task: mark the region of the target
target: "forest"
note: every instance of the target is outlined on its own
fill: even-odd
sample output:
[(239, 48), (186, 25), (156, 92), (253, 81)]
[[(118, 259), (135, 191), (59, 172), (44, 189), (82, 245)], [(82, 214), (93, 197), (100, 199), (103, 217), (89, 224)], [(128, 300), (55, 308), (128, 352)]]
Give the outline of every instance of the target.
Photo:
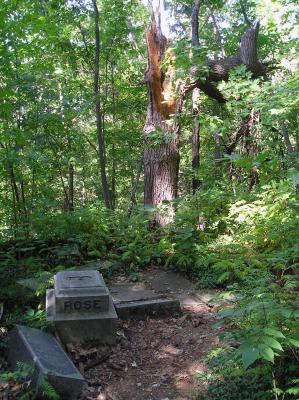
[[(8, 332), (16, 324), (47, 330), (51, 329), (45, 319), (44, 293), (52, 287), (54, 273), (90, 263), (109, 281), (124, 275), (129, 282), (139, 282), (144, 271), (172, 271), (189, 280), (197, 291), (210, 290), (214, 295), (215, 319), (209, 328), (219, 338), (213, 347), (207, 338), (192, 346), (208, 348), (199, 361), (206, 366), (192, 377), (197, 386), (188, 394), (127, 393), (126, 397), (110, 394), (86, 395), (81, 399), (184, 400), (286, 400), (299, 398), (299, 312), (298, 308), (299, 234), (299, 149), (298, 0), (0, 0), (0, 338), (0, 399), (35, 399), (29, 386), (30, 375), (21, 365), (15, 372), (9, 369), (6, 358)], [(61, 399), (47, 382), (42, 399)]]

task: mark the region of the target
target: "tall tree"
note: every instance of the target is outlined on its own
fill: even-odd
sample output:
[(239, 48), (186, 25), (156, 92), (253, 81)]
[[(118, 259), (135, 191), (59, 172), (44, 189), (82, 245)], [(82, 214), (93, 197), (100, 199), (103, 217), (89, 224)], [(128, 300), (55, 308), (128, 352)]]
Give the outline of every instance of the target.
[[(174, 114), (179, 111), (180, 103), (175, 96), (172, 84), (172, 79), (175, 71), (172, 62), (172, 53), (167, 49), (168, 42), (161, 29), (161, 19), (159, 14), (155, 16), (153, 12), (152, 17), (151, 25), (146, 34), (148, 66), (144, 80), (147, 84), (148, 90), (148, 101), (146, 121), (144, 128), (145, 142), (144, 159), (143, 157), (144, 169), (144, 202), (146, 206), (150, 205), (159, 206), (164, 201), (171, 202), (176, 198), (178, 189), (179, 156), (179, 125), (173, 118)], [(172, 206), (170, 206), (170, 210), (166, 213), (157, 212), (155, 218), (157, 225), (164, 225), (171, 221), (173, 214)], [(169, 61), (167, 69), (164, 72), (160, 64), (167, 54)]]
[[(200, 138), (199, 109), (200, 91), (198, 87), (195, 87), (192, 91), (192, 114), (194, 115), (192, 131), (192, 165), (193, 175), (192, 184), (193, 194), (199, 188), (200, 182), (197, 176), (200, 163)], [(195, 0), (193, 7), (191, 18), (191, 28), (192, 40), (193, 52), (198, 54), (199, 50), (199, 23), (198, 19), (201, 0)]]
[(94, 20), (95, 42), (95, 49), (94, 72), (94, 90), (95, 104), (96, 122), (98, 145), (98, 151), (100, 174), (102, 185), (103, 193), (105, 204), (107, 208), (111, 208), (111, 202), (109, 189), (107, 177), (106, 172), (106, 158), (105, 143), (103, 125), (103, 117), (102, 113), (100, 91), (101, 91), (100, 74), (100, 40), (99, 17), (99, 12), (97, 4), (97, 0), (92, 0), (93, 4), (94, 12)]

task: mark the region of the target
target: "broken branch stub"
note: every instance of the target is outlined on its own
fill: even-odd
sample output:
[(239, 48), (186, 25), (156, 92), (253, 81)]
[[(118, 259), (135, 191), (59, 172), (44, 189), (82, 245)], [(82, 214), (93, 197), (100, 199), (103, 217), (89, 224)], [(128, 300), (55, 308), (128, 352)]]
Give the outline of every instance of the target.
[[(248, 70), (252, 73), (253, 79), (266, 74), (266, 66), (258, 60), (257, 49), (257, 41), (260, 24), (258, 20), (254, 25), (249, 27), (244, 34), (241, 40), (239, 53), (231, 57), (227, 57), (219, 60), (213, 60), (208, 63), (208, 72), (203, 77), (195, 79), (185, 90), (185, 92), (192, 91), (194, 87), (198, 87), (210, 97), (215, 99), (220, 103), (224, 103), (225, 99), (222, 94), (213, 83), (221, 81), (228, 81), (230, 72), (239, 65), (245, 65)], [(198, 67), (192, 74), (200, 72), (199, 71)]]

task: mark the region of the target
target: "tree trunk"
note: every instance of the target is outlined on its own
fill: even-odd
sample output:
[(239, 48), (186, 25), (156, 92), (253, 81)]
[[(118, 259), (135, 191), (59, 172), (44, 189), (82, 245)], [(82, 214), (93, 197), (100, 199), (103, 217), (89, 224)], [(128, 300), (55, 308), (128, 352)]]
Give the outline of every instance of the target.
[(198, 88), (194, 88), (192, 94), (192, 112), (194, 116), (193, 122), (192, 135), (192, 168), (194, 175), (192, 181), (192, 189), (194, 194), (200, 185), (200, 181), (196, 175), (198, 172), (200, 165), (200, 124), (198, 118), (199, 110), (199, 106), (198, 104), (200, 92)]
[[(253, 130), (255, 125), (259, 122), (259, 111), (253, 109), (251, 112), (241, 124), (237, 131), (234, 132), (230, 137), (227, 144), (225, 146), (226, 154), (231, 155), (237, 147), (238, 143), (242, 138), (243, 141), (243, 146), (246, 156), (251, 157), (255, 156), (255, 151), (254, 134)], [(259, 182), (259, 177), (257, 168), (253, 167), (250, 172), (248, 178), (248, 187), (249, 191), (252, 190), (253, 186)], [(230, 162), (228, 168), (228, 175), (231, 180), (236, 171), (232, 162)]]
[[(160, 63), (167, 49), (167, 41), (158, 28), (153, 17), (151, 25), (146, 34), (147, 45), (148, 67), (144, 80), (147, 84), (148, 88), (148, 102), (146, 122), (144, 129), (145, 140), (144, 161), (144, 202), (145, 206), (159, 206), (164, 201), (170, 202), (176, 198), (178, 189), (179, 155), (179, 128), (178, 124), (170, 121), (169, 117), (179, 111), (180, 105), (174, 95), (172, 88), (171, 79), (174, 73), (174, 66), (170, 65), (165, 73), (161, 70)], [(155, 212), (155, 220), (156, 224), (162, 226), (168, 224), (173, 219), (174, 213), (171, 203), (167, 213)]]
[(288, 130), (284, 121), (281, 121), (280, 124), (281, 131), (283, 136), (285, 145), (287, 149), (288, 154), (290, 154), (294, 152), (294, 149), (290, 140), (289, 134)]
[(68, 205), (69, 211), (74, 211), (74, 167), (72, 163), (70, 163), (69, 166), (69, 174), (68, 193)]
[[(200, 165), (200, 136), (199, 111), (199, 104), (200, 91), (198, 87), (195, 87), (192, 92), (192, 114), (194, 115), (192, 133), (192, 169), (194, 175), (192, 181), (192, 189), (193, 195), (200, 186), (200, 182), (196, 175), (198, 172)], [(200, 0), (195, 0), (192, 12), (191, 20), (192, 30), (192, 44), (194, 53), (198, 52), (199, 42), (199, 35), (198, 31), (199, 27), (198, 19), (200, 4)]]
[(142, 158), (139, 163), (138, 168), (136, 175), (136, 178), (133, 180), (131, 193), (129, 205), (127, 215), (130, 217), (132, 213), (133, 209), (133, 208), (136, 204), (136, 195), (140, 178), (142, 170), (143, 162), (143, 158)]
[(102, 185), (104, 200), (105, 204), (107, 208), (111, 208), (111, 204), (110, 195), (106, 172), (106, 166), (105, 145), (104, 134), (102, 120), (102, 114), (100, 94), (100, 42), (99, 19), (99, 13), (97, 5), (97, 0), (92, 0), (93, 4), (94, 12), (94, 18), (95, 40), (95, 51), (94, 74), (94, 90), (95, 104), (96, 122), (98, 145), (98, 152), (99, 160), (100, 174)]

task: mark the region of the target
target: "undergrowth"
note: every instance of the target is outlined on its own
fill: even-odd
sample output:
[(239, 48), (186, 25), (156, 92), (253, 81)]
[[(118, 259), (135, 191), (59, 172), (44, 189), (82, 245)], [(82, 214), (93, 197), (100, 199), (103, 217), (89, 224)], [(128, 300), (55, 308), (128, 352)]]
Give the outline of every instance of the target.
[[(289, 399), (298, 398), (298, 376), (294, 367), (299, 360), (298, 313), (294, 306), (298, 292), (299, 245), (298, 240), (299, 224), (297, 194), (287, 180), (265, 185), (254, 192), (235, 194), (221, 187), (208, 188), (175, 203), (177, 211), (174, 222), (163, 228), (151, 229), (152, 210), (136, 211), (130, 219), (124, 213), (108, 211), (100, 204), (81, 210), (49, 217), (33, 217), (31, 238), (2, 243), (0, 250), (1, 265), (0, 276), (3, 286), (1, 301), (5, 303), (4, 323), (8, 328), (17, 321), (33, 326), (45, 329), (43, 305), (40, 300), (44, 295), (47, 288), (53, 285), (52, 276), (57, 271), (91, 262), (108, 278), (116, 271), (124, 270), (135, 280), (141, 269), (153, 265), (159, 265), (163, 268), (174, 268), (196, 280), (198, 289), (207, 288), (217, 288), (228, 291), (236, 300), (235, 307), (223, 311), (221, 317), (228, 334), (223, 339), (227, 346), (225, 351), (211, 357), (211, 367), (208, 374), (202, 378), (208, 384), (206, 392), (198, 399)], [(20, 294), (24, 301), (23, 307), (18, 301)]]

